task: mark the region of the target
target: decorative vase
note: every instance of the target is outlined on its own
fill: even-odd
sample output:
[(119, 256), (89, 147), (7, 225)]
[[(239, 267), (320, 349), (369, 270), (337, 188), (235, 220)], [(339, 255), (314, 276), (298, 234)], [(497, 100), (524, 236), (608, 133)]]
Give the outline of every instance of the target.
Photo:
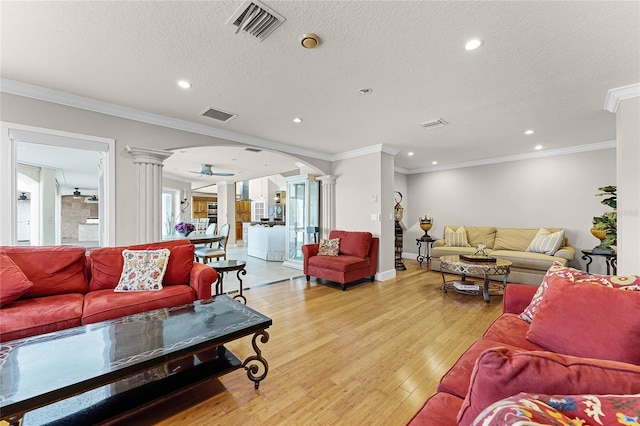
[(186, 238), (188, 236), (189, 232), (178, 232), (179, 235)]
[(607, 229), (596, 229), (592, 227), (590, 230), (591, 234), (602, 242), (606, 237)]
[(427, 216), (423, 217), (425, 218), (419, 217), (419, 222), (420, 228), (426, 233), (421, 237), (424, 239), (428, 239), (432, 238), (428, 235), (428, 231), (433, 227), (433, 218), (431, 218)]

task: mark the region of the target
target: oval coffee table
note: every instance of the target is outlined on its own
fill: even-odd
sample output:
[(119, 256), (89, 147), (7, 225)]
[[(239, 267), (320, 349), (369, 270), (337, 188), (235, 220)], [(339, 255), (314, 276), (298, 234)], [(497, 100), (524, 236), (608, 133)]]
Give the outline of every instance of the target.
[[(460, 259), (459, 255), (440, 256), (440, 266), (443, 282), (441, 289), (446, 293), (448, 289), (452, 289), (461, 293), (475, 295), (480, 294), (480, 288), (472, 282), (465, 281), (467, 275), (479, 275), (483, 276), (484, 280), (482, 288), (482, 294), (485, 302), (489, 303), (491, 295), (499, 294), (496, 292), (490, 292), (489, 285), (490, 277), (495, 276), (503, 276), (503, 282), (502, 291), (506, 284), (512, 262), (500, 259), (490, 263), (476, 262), (467, 261)], [(460, 281), (447, 281), (445, 277), (445, 273), (461, 274), (462, 278)]]
[(216, 288), (215, 295), (223, 294), (224, 291), (223, 286), (224, 275), (228, 272), (237, 271), (236, 275), (239, 282), (239, 294), (232, 297), (235, 299), (241, 299), (246, 306), (246, 299), (243, 295), (243, 289), (241, 275), (245, 275), (248, 273), (245, 269), (246, 261), (238, 260), (222, 260), (218, 261), (209, 262), (206, 264), (216, 270), (218, 274), (218, 279), (216, 283)]

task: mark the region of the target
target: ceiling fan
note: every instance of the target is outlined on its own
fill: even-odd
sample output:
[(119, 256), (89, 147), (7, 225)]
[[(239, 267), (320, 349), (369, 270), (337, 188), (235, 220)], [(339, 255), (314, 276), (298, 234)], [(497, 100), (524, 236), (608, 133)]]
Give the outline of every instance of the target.
[(212, 170), (212, 165), (210, 164), (201, 164), (202, 168), (201, 171), (188, 171), (192, 173), (198, 174), (201, 176), (234, 176), (234, 173), (214, 173)]

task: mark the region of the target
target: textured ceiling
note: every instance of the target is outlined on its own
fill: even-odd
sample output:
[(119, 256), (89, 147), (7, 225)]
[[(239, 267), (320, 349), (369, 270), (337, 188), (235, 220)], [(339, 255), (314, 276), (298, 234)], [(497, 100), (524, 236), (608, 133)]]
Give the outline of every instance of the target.
[[(1, 77), (146, 111), (330, 155), (384, 143), (397, 148), (396, 165), (409, 171), (431, 166), (433, 160), (443, 165), (530, 153), (537, 143), (549, 150), (615, 140), (615, 116), (603, 109), (607, 90), (640, 82), (640, 1), (494, 2), (414, 1), (264, 1), (287, 20), (261, 43), (225, 24), (242, 1), (2, 2)], [(239, 115), (228, 123), (218, 123), (199, 115), (208, 106)], [(314, 31), (323, 39), (317, 49), (307, 50), (298, 45), (301, 34)], [(418, 123), (439, 118), (446, 120), (449, 126), (427, 130)], [(472, 52), (464, 51), (464, 43), (473, 36), (484, 40), (483, 46)], [(189, 80), (194, 87), (186, 91), (175, 86), (180, 77)], [(193, 167), (192, 163), (169, 164), (177, 169)], [(370, 95), (360, 95), (360, 88), (374, 89)], [(293, 124), (293, 117), (303, 117), (303, 124)], [(534, 135), (524, 136), (524, 130), (535, 129)]]

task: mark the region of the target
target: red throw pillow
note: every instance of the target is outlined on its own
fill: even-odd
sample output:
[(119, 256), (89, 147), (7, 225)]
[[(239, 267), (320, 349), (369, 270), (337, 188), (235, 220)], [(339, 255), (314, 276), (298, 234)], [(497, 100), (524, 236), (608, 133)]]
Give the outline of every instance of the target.
[(0, 251), (0, 306), (2, 306), (10, 303), (17, 299), (33, 287), (33, 284), (22, 271), (4, 251)]
[(493, 348), (485, 351), (477, 359), (471, 378), (470, 386), (458, 416), (458, 421), (461, 426), (470, 425), (482, 411), (492, 403), (524, 391), (532, 393), (549, 394), (640, 394), (640, 366), (612, 361), (575, 357), (539, 351), (522, 351), (503, 348)]
[(526, 336), (528, 340), (553, 351), (570, 355), (619, 361), (640, 364), (640, 292), (623, 290), (586, 282), (579, 285), (563, 282), (562, 278), (552, 277), (549, 281), (545, 295), (530, 326)]
[(548, 270), (541, 284), (532, 298), (530, 303), (518, 317), (527, 322), (531, 322), (543, 298), (548, 285), (548, 281), (554, 277), (563, 279), (567, 282), (578, 283), (583, 283), (585, 282), (594, 283), (594, 282), (609, 287), (623, 288), (627, 290), (640, 290), (640, 276), (631, 275), (629, 276), (617, 276), (590, 274), (574, 268), (564, 266), (560, 263), (556, 261)]

